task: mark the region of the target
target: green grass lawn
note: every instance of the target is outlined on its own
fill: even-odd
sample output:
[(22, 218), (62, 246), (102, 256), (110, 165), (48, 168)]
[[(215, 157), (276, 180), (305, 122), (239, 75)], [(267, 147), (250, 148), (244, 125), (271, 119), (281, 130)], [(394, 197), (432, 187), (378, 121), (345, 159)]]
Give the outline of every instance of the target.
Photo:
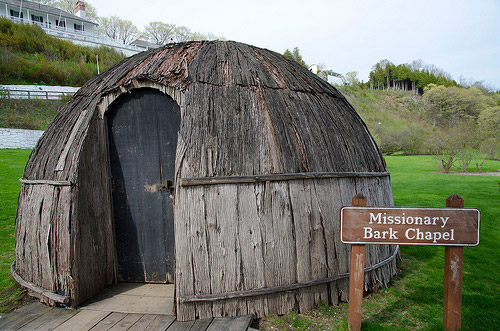
[(0, 149), (0, 312), (6, 312), (10, 310), (23, 302), (24, 298), (22, 289), (14, 280), (10, 274), (10, 265), (14, 259), (15, 225), (15, 218), (17, 205), (17, 201), (20, 188), (19, 180), (22, 176), (25, 165), (32, 150), (12, 149)]
[[(390, 172), (395, 202), (395, 206), (418, 206), (445, 207), (445, 198), (456, 192), (465, 200), (465, 207), (475, 207), (481, 210), (481, 237), (479, 247), (464, 247), (463, 294), (462, 301), (462, 330), (498, 330), (500, 323), (500, 245), (500, 177), (488, 176), (457, 175), (434, 173), (438, 165), (432, 156), (387, 156), (386, 161)], [(442, 330), (444, 262), (444, 247), (430, 246), (400, 246), (403, 261), (400, 266), (400, 273), (392, 282), (391, 286), (368, 296), (363, 301), (363, 330)], [(281, 317), (270, 317), (262, 323), (261, 330), (328, 330), (347, 329), (347, 303), (336, 306), (323, 306), (307, 314), (291, 313)], [(500, 167), (500, 161), (487, 161), (483, 171), (497, 171)]]
[[(498, 270), (500, 263), (500, 177), (456, 175), (432, 173), (438, 169), (436, 161), (430, 156), (390, 156), (386, 158), (391, 177), (396, 206), (421, 206), (444, 207), (446, 197), (456, 192), (465, 200), (465, 206), (479, 208), (481, 212), (481, 241), (478, 247), (464, 247), (462, 330), (495, 330), (500, 324), (500, 274)], [(442, 328), (443, 280), (444, 248), (429, 246), (401, 246), (402, 261), (399, 274), (392, 282), (391, 286), (366, 297), (363, 302), (363, 330), (438, 330)], [(0, 150), (0, 296), (0, 313), (22, 303), (23, 296), (19, 287), (10, 275), (10, 265), (14, 258), (14, 223), (18, 193), (20, 188), (18, 180), (22, 175), (24, 166), (30, 154), (30, 150)], [(347, 303), (336, 306), (323, 306), (307, 314), (291, 313), (281, 317), (272, 316), (264, 320), (261, 326), (261, 330), (334, 330), (347, 328)], [(487, 161), (482, 171), (497, 171), (500, 167), (500, 161)]]

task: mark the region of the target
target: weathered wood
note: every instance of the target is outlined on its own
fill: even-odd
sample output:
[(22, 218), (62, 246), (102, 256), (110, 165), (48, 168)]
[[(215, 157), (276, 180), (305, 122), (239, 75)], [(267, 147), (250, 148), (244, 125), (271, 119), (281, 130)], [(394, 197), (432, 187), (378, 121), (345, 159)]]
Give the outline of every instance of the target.
[(128, 315), (124, 313), (114, 312), (107, 316), (91, 329), (93, 331), (103, 331), (108, 330), (114, 326), (122, 320)]
[(19, 181), (20, 182), (23, 184), (32, 185), (45, 185), (43, 184), (58, 186), (70, 186), (74, 184), (70, 181), (65, 181), (45, 180), (31, 180), (20, 178)]
[[(349, 289), (349, 304), (348, 319), (349, 329), (356, 331), (361, 330), (362, 314), (362, 303), (364, 287), (365, 250), (365, 244), (351, 244), (350, 266)], [(352, 198), (352, 206), (363, 207), (367, 205), (367, 200), (360, 192)]]
[(145, 330), (150, 331), (154, 331), (165, 330), (174, 322), (175, 318), (174, 316), (162, 315), (157, 315), (154, 319), (148, 326)]
[(115, 101), (108, 113), (108, 123), (114, 214), (119, 276), (122, 281), (172, 282), (174, 265), (173, 198), (170, 191), (164, 186), (167, 181), (175, 182), (175, 155), (177, 138), (180, 122), (180, 113), (179, 108), (172, 98), (152, 89), (140, 89), (124, 95)]
[[(444, 278), (443, 320), (443, 330), (460, 330), (461, 326), (462, 285), (463, 263), (463, 247), (451, 246), (446, 246), (445, 251)], [(464, 200), (455, 193), (446, 199), (446, 207), (459, 208), (464, 208)]]
[[(92, 120), (96, 123), (87, 129), (87, 139), (82, 147), (77, 170), (78, 174), (75, 180), (74, 191), (70, 205), (72, 223), (70, 227), (71, 238), (65, 244), (69, 245), (70, 275), (70, 283), (71, 305), (76, 306), (99, 293), (114, 280), (114, 266), (115, 262), (114, 255), (109, 252), (115, 249), (113, 227), (113, 220), (111, 210), (109, 179), (109, 167), (106, 163), (106, 153), (100, 151), (101, 145), (96, 143), (103, 132), (102, 123), (97, 122), (96, 115)], [(81, 220), (76, 227), (75, 220)], [(94, 166), (99, 164), (104, 166)]]
[(361, 329), (362, 313), (362, 302), (364, 286), (364, 275), (365, 253), (365, 244), (351, 244), (351, 271), (350, 276), (349, 299), (349, 307), (348, 320), (349, 328), (356, 331)]
[(157, 317), (157, 315), (148, 314), (144, 314), (135, 322), (131, 328), (128, 329), (132, 330), (137, 331), (142, 331), (146, 330)]
[(341, 212), (342, 232), (342, 242), (354, 244), (403, 244), (408, 245), (475, 246), (479, 245), (479, 232), (480, 210), (471, 208), (440, 208), (418, 207), (344, 207)]
[(38, 286), (30, 282), (28, 282), (24, 280), (16, 273), (15, 268), (15, 260), (11, 265), (11, 274), (16, 281), (22, 286), (34, 292), (44, 296), (56, 302), (61, 303), (67, 303), (69, 302), (69, 298), (70, 297), (57, 294), (58, 293), (49, 292)]
[(169, 326), (167, 330), (170, 331), (186, 331), (191, 330), (191, 329), (194, 325), (196, 321), (179, 321), (177, 320), (174, 322)]
[(206, 319), (199, 319), (194, 322), (192, 328), (191, 326), (190, 331), (203, 331), (207, 330), (207, 327), (212, 324), (212, 319), (210, 318)]
[[(309, 282), (301, 282), (297, 284), (291, 284), (275, 287), (260, 288), (256, 286), (249, 287), (248, 290), (225, 293), (201, 294), (188, 296), (178, 295), (178, 304), (200, 302), (210, 302), (218, 300), (225, 300), (246, 297), (252, 297), (260, 295), (287, 291), (299, 289), (305, 287), (309, 287), (323, 284), (344, 278), (349, 274), (345, 273), (341, 275), (337, 274), (331, 277), (323, 279), (316, 279)], [(240, 186), (238, 193), (239, 209), (243, 205), (242, 201), (248, 201), (252, 196), (261, 196), (265, 191), (260, 192), (255, 188), (264, 188), (265, 184), (260, 184), (254, 188), (254, 184), (248, 184), (244, 186)], [(240, 236), (244, 233), (255, 235), (261, 231), (255, 231), (252, 227), (253, 220), (263, 219), (262, 218), (257, 211), (258, 209), (254, 212), (248, 211), (252, 208), (245, 207), (245, 209), (240, 209), (240, 214), (248, 215), (249, 217), (248, 221), (242, 222), (247, 230), (243, 231), (239, 230)], [(397, 250), (391, 250), (386, 256), (390, 255), (384, 262), (384, 266), (391, 262), (395, 262), (398, 255), (397, 247), (394, 248)], [(180, 192), (194, 192), (196, 191), (203, 192), (205, 197), (208, 191), (199, 187), (195, 189), (192, 188), (187, 191), (183, 190)], [(311, 210), (321, 210), (323, 214), (328, 209), (325, 205), (319, 206), (314, 207), (307, 207)], [(253, 243), (252, 250), (259, 247), (260, 240), (251, 239), (246, 241), (252, 243)], [(249, 271), (244, 273), (255, 278), (255, 271), (259, 270), (259, 262), (255, 266), (254, 270)], [(375, 265), (372, 267), (367, 267), (367, 273), (374, 270), (379, 269), (381, 265)], [(339, 218), (339, 213), (338, 209), (336, 211), (332, 211), (332, 215), (336, 215), (337, 223)], [(241, 246), (242, 256), (248, 254), (245, 248)], [(294, 218), (298, 220), (300, 218), (298, 213), (294, 211)], [(256, 206), (263, 205), (258, 198), (255, 203)], [(190, 206), (200, 205), (192, 200), (192, 203), (187, 204)], [(251, 302), (263, 302), (262, 299), (255, 299)], [(383, 275), (388, 272), (386, 271), (382, 273), (377, 277), (387, 277)], [(198, 235), (206, 232), (203, 230), (197, 231)], [(203, 239), (196, 241), (204, 243), (207, 240)], [(384, 204), (390, 203), (391, 200), (387, 202), (382, 201), (381, 203)], [(318, 196), (321, 196), (322, 191), (317, 192)], [(347, 271), (348, 266), (344, 266), (344, 271)], [(179, 197), (178, 195), (179, 200), (184, 200), (184, 197)], [(191, 207), (188, 212), (192, 212), (193, 208)], [(318, 179), (315, 183), (322, 183)], [(331, 222), (327, 222), (323, 225), (331, 224)], [(248, 192), (248, 194), (243, 195), (243, 192)], [(343, 290), (347, 293), (347, 287)], [(252, 189), (250, 190), (246, 190), (247, 187)], [(377, 262), (380, 262), (379, 258), (377, 258)], [(243, 196), (247, 199), (242, 200)], [(331, 183), (330, 185), (324, 187), (331, 187)], [(332, 235), (331, 239), (333, 240), (334, 236)], [(201, 215), (205, 215), (204, 211)], [(339, 232), (338, 230), (337, 230), (337, 237)], [(338, 238), (337, 242), (341, 242)], [(220, 197), (220, 194), (215, 196)], [(185, 278), (185, 273), (182, 277)], [(333, 181), (336, 179), (330, 179)], [(249, 204), (245, 204), (247, 207)], [(262, 209), (261, 212), (265, 212)], [(255, 260), (259, 261), (261, 260), (257, 259)], [(207, 270), (204, 267), (203, 270)], [(339, 209), (342, 204), (341, 202)]]
[[(209, 302), (229, 299), (250, 297), (276, 293), (291, 291), (303, 288), (326, 284), (335, 281), (348, 278), (351, 273), (342, 273), (337, 275), (325, 278), (287, 285), (267, 288), (258, 288), (250, 290), (207, 295), (187, 296), (179, 297), (179, 301), (182, 303), (199, 302)], [(396, 260), (399, 253), (399, 248), (397, 245), (395, 251), (386, 259), (364, 269), (365, 273), (376, 270)]]
[[(60, 293), (70, 297), (72, 306), (77, 305), (97, 294), (117, 279), (117, 266), (107, 123), (110, 108), (124, 94), (143, 88), (152, 88), (168, 95), (178, 104), (181, 117), (175, 161), (175, 196), (174, 204), (177, 313), (179, 320), (241, 314), (254, 314), (258, 317), (271, 313), (283, 314), (293, 309), (305, 312), (321, 301), (335, 303), (347, 299), (348, 285), (344, 279), (258, 296), (233, 297), (220, 302), (182, 302), (179, 298), (208, 296), (290, 286), (333, 277), (348, 272), (349, 247), (339, 242), (339, 211), (358, 190), (371, 198), (370, 203), (385, 206), (392, 205), (390, 180), (381, 154), (360, 117), (336, 89), (293, 61), (271, 51), (234, 42), (207, 41), (172, 44), (131, 57), (88, 82), (62, 108), (33, 151), (24, 173), (16, 222), (16, 272), (24, 279), (47, 291)], [(387, 283), (395, 272), (395, 260), (365, 274), (365, 290), (375, 289)], [(366, 249), (366, 266), (373, 266), (394, 254), (396, 248), (384, 246)], [(54, 186), (55, 182), (74, 183), (70, 186)], [(180, 186), (181, 178), (187, 183), (199, 186)]]
[[(18, 240), (16, 240), (16, 259), (17, 263), (14, 271), (19, 278), (20, 282), (39, 296), (43, 301), (45, 297), (49, 302), (68, 302), (68, 297), (66, 289), (68, 285), (68, 280), (64, 275), (64, 269), (69, 270), (67, 256), (64, 251), (55, 254), (60, 249), (59, 242), (68, 238), (67, 214), (59, 208), (61, 204), (66, 208), (70, 199), (72, 186), (32, 185), (23, 185), (21, 190), (29, 194), (26, 204), (22, 204), (25, 208), (18, 210), (16, 221), (16, 232)], [(58, 292), (57, 296), (50, 294)]]
[(51, 308), (47, 306), (43, 305), (39, 303), (31, 303), (24, 306), (5, 316), (0, 322), (0, 330), (16, 330), (36, 319), (50, 310)]
[(443, 330), (461, 330), (461, 316), (462, 294), (463, 255), (463, 247), (447, 246), (445, 250), (444, 281)]
[(81, 310), (65, 322), (55, 328), (54, 331), (70, 331), (89, 330), (97, 324), (108, 315), (111, 313), (109, 312), (97, 311), (85, 310)]
[(125, 316), (125, 317), (115, 324), (108, 330), (112, 331), (116, 331), (133, 329), (133, 327), (138, 320), (142, 317), (143, 317), (143, 314), (130, 313)]
[(238, 331), (247, 329), (251, 323), (253, 319), (253, 315), (247, 315), (245, 316), (236, 317), (222, 318), (214, 318), (206, 330), (209, 331)]
[(69, 319), (77, 313), (75, 310), (63, 309), (51, 309), (45, 313), (29, 323), (23, 326), (23, 327), (17, 330), (22, 331), (29, 331), (37, 329), (40, 330), (51, 330), (63, 323)]
[(254, 183), (270, 181), (280, 181), (293, 180), (314, 179), (339, 178), (357, 178), (390, 176), (390, 172), (362, 172), (358, 173), (354, 172), (310, 172), (306, 173), (277, 174), (246, 176), (223, 176), (211, 177), (189, 178), (182, 178), (180, 182), (180, 186), (189, 186), (208, 185), (227, 184)]

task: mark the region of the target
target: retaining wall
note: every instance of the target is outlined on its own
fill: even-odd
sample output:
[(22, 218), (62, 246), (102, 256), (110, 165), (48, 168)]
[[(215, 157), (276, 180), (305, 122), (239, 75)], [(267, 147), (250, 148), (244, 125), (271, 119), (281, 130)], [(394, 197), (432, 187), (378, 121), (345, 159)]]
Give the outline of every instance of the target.
[(44, 131), (40, 130), (10, 129), (12, 128), (0, 128), (0, 148), (2, 149), (9, 148), (30, 149), (34, 148), (37, 142), (42, 135)]

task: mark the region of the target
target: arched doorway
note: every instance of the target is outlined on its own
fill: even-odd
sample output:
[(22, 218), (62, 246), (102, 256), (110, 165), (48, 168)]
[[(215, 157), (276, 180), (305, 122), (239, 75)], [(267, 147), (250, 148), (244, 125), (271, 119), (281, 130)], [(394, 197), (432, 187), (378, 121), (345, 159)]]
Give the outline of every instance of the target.
[(175, 173), (175, 162), (177, 139), (180, 123), (180, 110), (178, 104), (170, 97), (155, 89), (141, 88), (121, 95), (108, 109), (107, 118), (114, 216), (118, 270), (118, 280), (130, 282), (151, 282), (155, 283), (174, 282), (174, 238), (173, 193), (172, 189)]

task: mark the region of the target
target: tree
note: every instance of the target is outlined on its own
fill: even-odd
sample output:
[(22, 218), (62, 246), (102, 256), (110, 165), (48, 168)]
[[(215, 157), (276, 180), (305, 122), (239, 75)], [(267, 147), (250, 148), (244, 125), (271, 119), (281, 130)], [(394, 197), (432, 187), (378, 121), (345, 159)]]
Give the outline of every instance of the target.
[(118, 16), (114, 15), (115, 16), (105, 17), (99, 17), (98, 22), (99, 23), (98, 32), (114, 40), (117, 40), (119, 36), (119, 22), (120, 18)]
[(430, 84), (442, 85), (447, 87), (459, 85), (450, 77), (452, 76), (434, 65), (425, 65), (422, 60), (415, 60), (409, 64), (403, 64), (395, 65), (389, 61), (384, 59), (373, 66), (369, 76), (370, 78), (370, 87), (373, 89), (383, 89), (387, 88), (407, 90), (411, 89), (418, 93), (422, 94), (425, 87)]
[(176, 26), (174, 30), (173, 41), (176, 42), (180, 42), (192, 40), (193, 36), (193, 34), (190, 29), (184, 26)]
[(123, 44), (127, 44), (132, 41), (139, 36), (139, 31), (135, 25), (131, 21), (122, 19), (115, 15), (110, 17), (100, 17), (98, 21), (99, 23), (99, 27), (98, 29), (99, 33), (103, 34), (112, 39), (122, 42)]
[(298, 47), (296, 47), (292, 50), (294, 51), (291, 51), (288, 49), (287, 48), (283, 54), (284, 56), (289, 58), (297, 62), (303, 66), (307, 68), (307, 66), (300, 53), (300, 51)]
[(173, 24), (167, 24), (159, 21), (150, 22), (144, 29), (143, 38), (147, 38), (152, 42), (158, 44), (165, 44), (172, 41), (174, 37), (175, 33), (176, 26)]
[(439, 125), (444, 126), (446, 123), (449, 129), (466, 121), (477, 120), (480, 114), (484, 111), (486, 107), (494, 105), (494, 100), (485, 95), (478, 89), (474, 87), (466, 89), (454, 86), (448, 87), (442, 85), (430, 84), (424, 89), (423, 101), (425, 110), (431, 115), (433, 126)]
[(489, 106), (482, 110), (478, 118), (479, 127), (484, 139), (489, 137), (493, 137), (500, 138), (500, 106), (496, 105), (497, 106)]
[(356, 71), (350, 71), (352, 72), (347, 72), (345, 75), (346, 80), (347, 80), (350, 85), (358, 85), (360, 81), (359, 82), (359, 78), (357, 76), (358, 72)]
[(123, 44), (127, 44), (138, 38), (140, 35), (140, 33), (137, 27), (129, 20), (120, 20), (119, 23), (119, 39)]

